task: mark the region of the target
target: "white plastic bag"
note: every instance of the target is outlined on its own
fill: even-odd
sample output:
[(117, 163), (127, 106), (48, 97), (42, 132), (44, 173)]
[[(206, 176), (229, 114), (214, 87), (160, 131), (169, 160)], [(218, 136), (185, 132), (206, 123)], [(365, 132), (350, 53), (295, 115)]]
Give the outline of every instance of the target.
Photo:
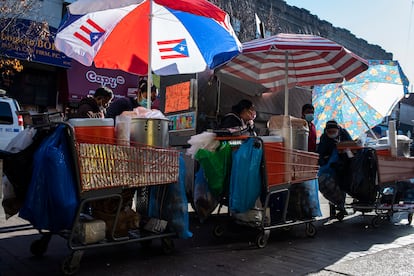
[(34, 135), (35, 135), (37, 130), (33, 128), (26, 128), (13, 138), (6, 147), (5, 151), (13, 153), (16, 153), (21, 151), (28, 147), (28, 146), (32, 144)]
[(130, 116), (122, 114), (117, 116), (116, 115), (115, 126), (115, 133), (117, 141), (117, 144), (122, 145), (129, 145), (130, 141), (130, 134), (131, 116)]
[(188, 140), (188, 144), (192, 145), (191, 146), (187, 151), (187, 155), (191, 155), (193, 159), (195, 155), (199, 149), (205, 149), (210, 151), (214, 151), (220, 146), (220, 142), (216, 140), (215, 141), (216, 134), (211, 132), (204, 132), (199, 134), (191, 136), (190, 140)]

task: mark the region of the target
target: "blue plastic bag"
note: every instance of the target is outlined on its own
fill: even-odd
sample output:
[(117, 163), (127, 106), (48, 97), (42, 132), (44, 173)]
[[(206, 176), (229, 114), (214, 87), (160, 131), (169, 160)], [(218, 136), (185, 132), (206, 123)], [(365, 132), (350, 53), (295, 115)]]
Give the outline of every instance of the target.
[(306, 181), (303, 184), (305, 192), (305, 195), (308, 205), (304, 208), (308, 208), (309, 214), (310, 212), (311, 217), (321, 217), (322, 215), (320, 207), (319, 197), (318, 193), (319, 189), (318, 179), (314, 179)]
[(173, 183), (166, 186), (164, 185), (154, 186), (150, 188), (149, 209), (148, 213), (149, 217), (166, 220), (168, 223), (167, 227), (178, 235), (179, 238), (184, 239), (192, 237), (192, 232), (190, 232), (189, 227), (188, 201), (186, 196), (185, 187), (185, 180), (186, 174), (184, 157), (180, 153), (179, 162), (179, 178), (177, 183)]
[(261, 166), (263, 151), (261, 147), (255, 146), (255, 138), (250, 138), (242, 144), (233, 154), (230, 181), (229, 207), (231, 212), (239, 213), (243, 213), (254, 207), (255, 203), (261, 192), (262, 186)]
[(219, 203), (217, 198), (210, 192), (208, 183), (204, 174), (204, 170), (201, 166), (195, 176), (194, 185), (194, 208), (201, 222), (204, 222), (208, 217), (215, 209)]
[(333, 169), (333, 164), (338, 162), (339, 158), (338, 151), (334, 149), (327, 164), (324, 165), (319, 168), (318, 177), (319, 189), (325, 198), (329, 200), (333, 204), (342, 206), (345, 202), (345, 192), (341, 190), (341, 189), (336, 178), (337, 178), (336, 172), (334, 168)]
[(66, 127), (61, 125), (48, 137), (44, 139), (40, 146), (34, 154), (34, 162), (33, 173), (23, 207), (20, 211), (19, 216), (29, 221), (36, 229), (43, 230), (48, 230), (52, 232), (58, 232), (65, 229), (71, 229), (72, 227), (78, 205), (78, 198), (76, 184), (74, 177), (71, 158), (65, 135)]

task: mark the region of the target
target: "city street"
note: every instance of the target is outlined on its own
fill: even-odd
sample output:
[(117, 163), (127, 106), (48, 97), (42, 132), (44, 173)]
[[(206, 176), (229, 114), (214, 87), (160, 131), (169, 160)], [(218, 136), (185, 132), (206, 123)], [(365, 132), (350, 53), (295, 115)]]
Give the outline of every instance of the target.
[[(371, 227), (371, 217), (359, 214), (347, 216), (343, 222), (327, 221), (328, 206), (326, 200), (320, 198), (323, 217), (314, 222), (318, 232), (314, 238), (306, 237), (304, 225), (295, 226), (290, 231), (279, 229), (271, 232), (268, 244), (264, 249), (258, 249), (254, 242), (255, 232), (241, 227), (233, 227), (220, 238), (214, 237), (211, 231), (218, 217), (213, 217), (203, 224), (199, 223), (195, 216), (191, 215), (191, 229), (194, 237), (187, 240), (174, 240), (176, 250), (170, 255), (163, 254), (158, 240), (154, 240), (151, 247), (145, 249), (139, 244), (133, 243), (109, 247), (86, 250), (81, 261), (80, 272), (76, 275), (256, 275), (411, 275), (414, 270), (414, 226), (407, 226), (406, 213), (395, 214), (391, 222), (385, 221), (377, 228)], [(61, 261), (71, 253), (64, 239), (54, 236), (45, 255), (40, 258), (33, 257), (30, 252), (30, 243), (40, 237), (35, 230), (21, 230), (27, 223), (16, 217), (5, 221), (1, 213), (0, 252), (0, 276), (17, 275), (59, 275)], [(3, 233), (6, 229), (13, 230), (20, 224), (20, 230)]]

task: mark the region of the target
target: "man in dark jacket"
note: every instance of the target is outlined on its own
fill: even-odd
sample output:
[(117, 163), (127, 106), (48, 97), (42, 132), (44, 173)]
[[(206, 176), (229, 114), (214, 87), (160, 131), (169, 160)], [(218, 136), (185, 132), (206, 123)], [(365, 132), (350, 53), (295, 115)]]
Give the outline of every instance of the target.
[(128, 97), (123, 97), (117, 99), (110, 104), (106, 111), (106, 117), (108, 118), (112, 118), (114, 119), (123, 112), (126, 111), (131, 111), (135, 108), (139, 106), (139, 105), (136, 98)]
[(89, 95), (83, 98), (80, 102), (76, 113), (70, 116), (70, 118), (105, 118), (105, 110), (108, 106), (112, 100), (114, 96), (112, 90), (106, 87), (101, 87), (95, 90), (94, 96)]

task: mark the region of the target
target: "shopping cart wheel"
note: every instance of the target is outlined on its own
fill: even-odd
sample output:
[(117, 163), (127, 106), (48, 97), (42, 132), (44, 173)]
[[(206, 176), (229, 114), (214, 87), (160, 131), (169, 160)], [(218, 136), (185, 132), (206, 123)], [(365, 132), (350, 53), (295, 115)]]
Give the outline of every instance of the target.
[(42, 236), (40, 239), (33, 241), (30, 247), (30, 252), (35, 256), (39, 257), (43, 256), (47, 249), (52, 236), (52, 234), (48, 233), (44, 234), (42, 234)]
[(174, 243), (172, 239), (168, 237), (161, 239), (161, 244), (163, 252), (168, 255), (172, 253), (175, 249), (175, 247)]
[(265, 248), (267, 245), (270, 234), (270, 230), (263, 230), (265, 231), (261, 231), (256, 237), (256, 244), (258, 248)]
[(408, 220), (408, 225), (410, 225), (412, 223), (413, 213), (409, 213), (407, 218)]
[(222, 237), (224, 235), (225, 231), (226, 230), (224, 225), (222, 224), (218, 224), (214, 226), (213, 231), (213, 235), (218, 238)]
[(66, 275), (72, 275), (76, 274), (79, 270), (80, 266), (80, 261), (83, 255), (83, 251), (79, 251), (81, 250), (73, 252), (71, 255), (70, 255), (65, 258), (62, 263), (61, 268), (63, 274)]
[(316, 235), (317, 231), (315, 226), (311, 223), (306, 223), (306, 229), (305, 231), (307, 236), (310, 237), (314, 237)]

